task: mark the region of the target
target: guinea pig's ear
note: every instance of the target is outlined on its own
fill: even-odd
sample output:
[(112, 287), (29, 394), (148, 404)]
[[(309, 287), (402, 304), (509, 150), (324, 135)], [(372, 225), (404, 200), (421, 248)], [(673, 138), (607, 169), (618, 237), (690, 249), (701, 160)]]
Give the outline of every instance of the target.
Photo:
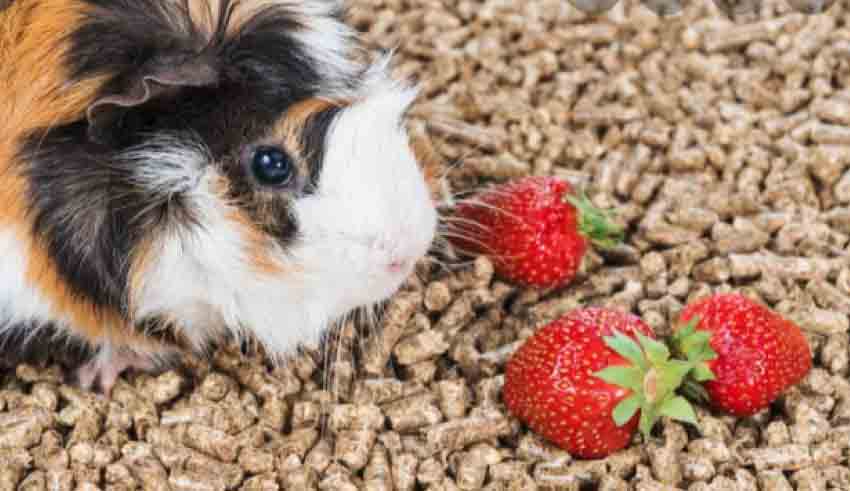
[(104, 142), (109, 139), (108, 135), (125, 113), (169, 93), (174, 93), (185, 87), (201, 87), (214, 85), (218, 80), (218, 71), (209, 56), (194, 56), (190, 58), (162, 57), (150, 61), (137, 70), (118, 79), (106, 92), (103, 96), (95, 100), (87, 109), (87, 118), (89, 126), (89, 136), (93, 141)]

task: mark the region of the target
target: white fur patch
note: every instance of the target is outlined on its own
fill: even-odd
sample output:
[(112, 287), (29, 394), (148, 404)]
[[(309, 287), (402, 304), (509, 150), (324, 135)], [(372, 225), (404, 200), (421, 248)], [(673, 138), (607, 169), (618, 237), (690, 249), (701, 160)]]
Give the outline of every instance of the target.
[[(165, 315), (179, 322), (187, 338), (200, 349), (208, 339), (217, 337), (225, 327), (223, 312), (230, 310), (239, 286), (240, 277), (246, 274), (247, 259), (244, 241), (233, 224), (226, 219), (225, 204), (210, 192), (213, 171), (209, 170), (200, 177), (196, 187), (184, 195), (203, 226), (199, 227), (187, 224), (170, 227), (153, 245), (152, 262), (137, 290), (132, 293), (133, 315), (138, 318), (154, 315)], [(172, 155), (172, 162), (197, 162), (189, 165), (188, 169), (198, 168), (204, 162), (205, 154), (191, 152), (188, 147), (177, 148)]]
[[(68, 343), (84, 341), (72, 327), (69, 319), (60, 315), (54, 303), (35, 287), (29, 284), (26, 277), (26, 269), (29, 259), (29, 254), (22, 246), (22, 242), (12, 229), (0, 226), (0, 289), (0, 334), (9, 329), (28, 329), (23, 339), (26, 344), (37, 339), (41, 330), (51, 324), (55, 328), (53, 341)], [(21, 347), (0, 346), (0, 350), (7, 349), (20, 349)]]
[[(295, 203), (296, 215), (301, 225), (302, 238), (291, 253), (305, 272), (303, 280), (311, 303), (323, 318), (336, 318), (354, 308), (383, 300), (393, 294), (412, 270), (413, 264), (427, 252), (435, 234), (437, 215), (422, 173), (408, 144), (408, 138), (402, 123), (402, 114), (416, 97), (416, 90), (397, 83), (387, 77), (384, 63), (373, 68), (358, 102), (343, 111), (330, 129), (326, 144), (326, 152), (317, 193)], [(386, 268), (389, 263), (402, 259), (408, 266), (400, 273), (393, 274)]]
[(360, 66), (352, 60), (356, 50), (360, 48), (355, 41), (356, 33), (350, 26), (332, 16), (344, 4), (340, 0), (278, 1), (273, 3), (292, 6), (293, 11), (298, 12), (302, 22), (307, 26), (306, 30), (293, 32), (294, 37), (300, 41), (313, 60), (326, 82), (332, 82), (331, 86), (320, 88), (326, 90), (335, 90), (350, 82), (358, 73)]
[(36, 289), (28, 285), (26, 279), (26, 267), (28, 260), (28, 253), (21, 247), (21, 243), (12, 229), (0, 227), (0, 285), (0, 329), (13, 327), (17, 324), (46, 322), (53, 319), (53, 310), (49, 301)]
[(133, 148), (123, 154), (121, 158), (133, 168), (132, 180), (134, 184), (142, 187), (163, 200), (171, 199), (175, 194), (187, 192), (199, 186), (205, 163), (210, 160), (207, 149), (190, 138), (172, 136), (162, 134), (140, 146)]

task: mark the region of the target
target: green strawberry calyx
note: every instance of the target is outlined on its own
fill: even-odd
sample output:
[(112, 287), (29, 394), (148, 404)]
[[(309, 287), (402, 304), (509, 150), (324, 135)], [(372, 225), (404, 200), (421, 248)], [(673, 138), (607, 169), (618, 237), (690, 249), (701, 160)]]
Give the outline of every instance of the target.
[(671, 356), (671, 351), (665, 343), (636, 331), (637, 340), (615, 330), (614, 334), (603, 338), (606, 345), (629, 362), (629, 365), (615, 365), (607, 367), (595, 373), (597, 377), (610, 384), (630, 390), (630, 394), (618, 403), (612, 414), (617, 426), (621, 427), (631, 420), (639, 410), (639, 430), (647, 441), (656, 422), (662, 417), (666, 417), (697, 426), (696, 414), (689, 401), (678, 392), (687, 384), (688, 376), (701, 362), (690, 359), (682, 360)]
[(603, 249), (609, 249), (623, 242), (625, 235), (624, 229), (611, 220), (613, 213), (609, 210), (603, 210), (596, 207), (583, 191), (578, 197), (571, 194), (565, 194), (562, 200), (573, 205), (578, 213), (578, 224), (579, 232), (586, 237), (595, 245)]
[(717, 358), (718, 354), (714, 351), (710, 345), (712, 333), (708, 331), (696, 329), (699, 323), (699, 316), (694, 316), (681, 327), (675, 330), (667, 341), (676, 356), (686, 359), (693, 364), (693, 368), (684, 382), (682, 389), (683, 393), (693, 400), (703, 403), (709, 402), (710, 398), (702, 383), (715, 379), (715, 375), (707, 363)]

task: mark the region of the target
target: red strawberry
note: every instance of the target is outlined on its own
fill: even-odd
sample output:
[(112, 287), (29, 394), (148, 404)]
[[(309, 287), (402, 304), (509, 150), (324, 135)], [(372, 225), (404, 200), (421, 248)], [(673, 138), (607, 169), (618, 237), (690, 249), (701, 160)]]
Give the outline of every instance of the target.
[(573, 311), (541, 328), (526, 341), (507, 363), (502, 396), (508, 410), (537, 433), (575, 456), (582, 458), (600, 458), (624, 448), (629, 442), (638, 426), (647, 437), (658, 417), (663, 415), (693, 423), (696, 418), (687, 400), (673, 393), (693, 366), (682, 361), (669, 359), (669, 352), (664, 344), (656, 341), (650, 328), (634, 314), (593, 307)]
[(519, 285), (546, 288), (561, 286), (573, 279), (587, 250), (588, 241), (600, 247), (609, 247), (623, 240), (623, 232), (584, 196), (575, 197), (573, 187), (566, 181), (550, 176), (534, 176), (512, 181), (484, 192), (472, 200), (462, 202), (457, 207), (453, 224), (452, 242), (465, 253), (490, 255), (497, 271), (502, 277)]
[(714, 295), (688, 305), (680, 314), (680, 323), (675, 329), (672, 341), (674, 349), (687, 355), (689, 359), (696, 360), (701, 357), (705, 360), (693, 373), (693, 378), (702, 384), (703, 390), (693, 384), (688, 384), (717, 407), (735, 416), (744, 417), (750, 416), (768, 407), (785, 390), (801, 381), (812, 367), (812, 354), (808, 343), (799, 327), (768, 308), (740, 294), (732, 293)]

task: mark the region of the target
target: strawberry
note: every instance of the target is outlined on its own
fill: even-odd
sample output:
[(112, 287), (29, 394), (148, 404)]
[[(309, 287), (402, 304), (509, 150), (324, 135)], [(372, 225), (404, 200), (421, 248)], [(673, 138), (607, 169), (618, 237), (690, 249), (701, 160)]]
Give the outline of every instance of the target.
[(687, 355), (689, 359), (700, 362), (685, 382), (691, 397), (712, 403), (725, 412), (740, 417), (748, 417), (765, 409), (787, 389), (801, 381), (812, 367), (812, 355), (808, 342), (798, 326), (770, 309), (740, 294), (730, 293), (713, 295), (687, 305), (680, 314), (679, 324), (675, 326), (671, 342), (673, 350)]
[(595, 207), (585, 195), (577, 196), (569, 182), (551, 176), (533, 176), (515, 180), (480, 193), (475, 199), (462, 202), (456, 207), (451, 242), (464, 253), (489, 255), (499, 275), (516, 284), (529, 287), (549, 288), (563, 286), (574, 278), (590, 243), (601, 248), (607, 248), (623, 241), (623, 231), (608, 219), (604, 213)]
[(504, 402), (510, 413), (538, 434), (578, 458), (600, 458), (626, 447), (638, 427), (647, 439), (658, 417), (665, 416), (694, 424), (695, 416), (689, 402), (674, 392), (694, 365), (684, 361), (672, 359), (666, 345), (655, 339), (652, 330), (638, 317), (629, 313), (597, 307), (590, 307), (573, 311), (542, 327), (524, 342), (507, 363), (502, 394)]

